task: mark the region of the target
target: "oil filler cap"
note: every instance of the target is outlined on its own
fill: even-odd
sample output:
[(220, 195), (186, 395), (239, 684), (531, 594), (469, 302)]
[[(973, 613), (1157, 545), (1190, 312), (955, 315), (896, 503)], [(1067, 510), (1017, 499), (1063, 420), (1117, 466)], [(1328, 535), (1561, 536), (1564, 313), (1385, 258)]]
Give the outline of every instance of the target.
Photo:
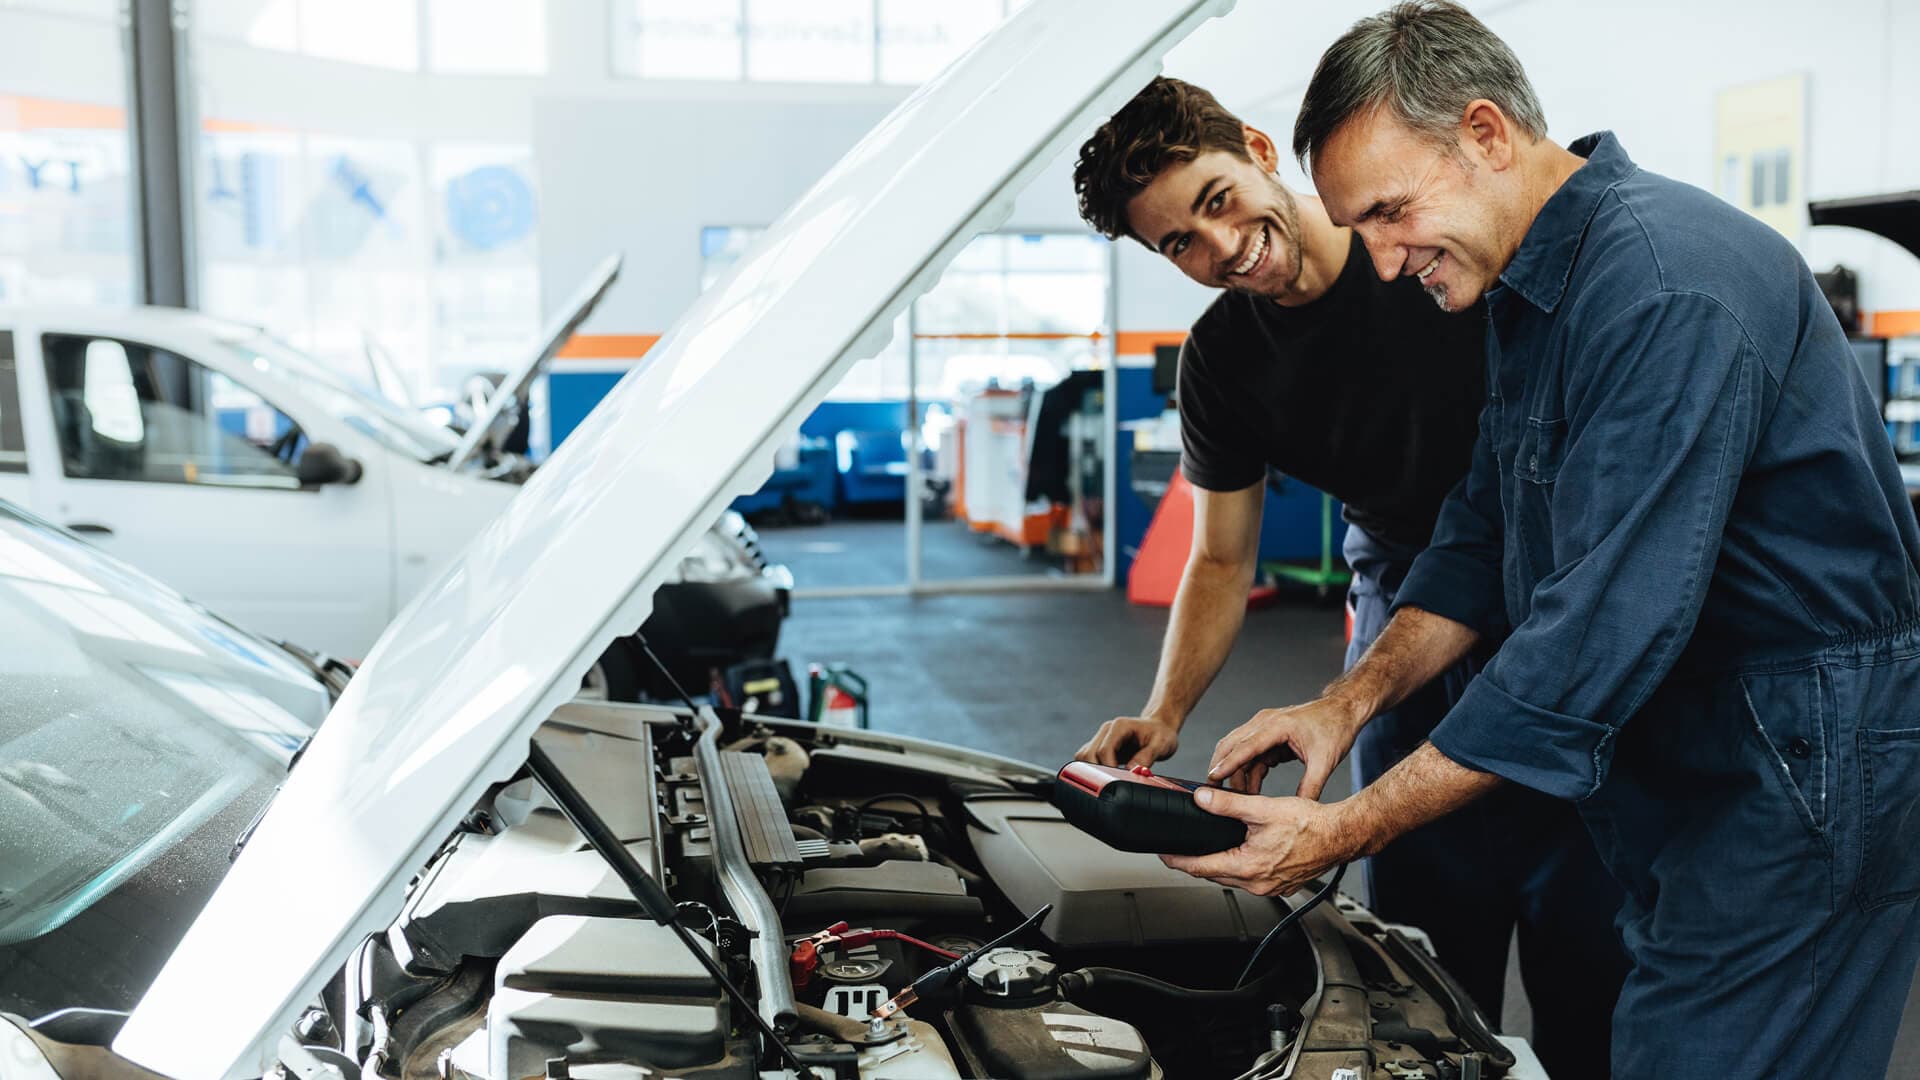
[(1045, 995), (1052, 988), (1058, 965), (1044, 953), (1027, 949), (1003, 947), (991, 950), (967, 968), (966, 977), (973, 986), (986, 995), (998, 998), (1025, 998)]

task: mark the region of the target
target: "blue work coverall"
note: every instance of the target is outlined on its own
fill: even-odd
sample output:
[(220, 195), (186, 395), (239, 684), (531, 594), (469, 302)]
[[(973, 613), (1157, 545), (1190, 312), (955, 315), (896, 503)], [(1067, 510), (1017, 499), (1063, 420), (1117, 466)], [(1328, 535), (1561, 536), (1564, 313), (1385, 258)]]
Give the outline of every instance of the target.
[(1625, 1077), (1882, 1076), (1920, 952), (1920, 573), (1920, 534), (1880, 418), (1831, 310), (1795, 249), (1772, 229), (1707, 193), (1638, 169), (1610, 133), (1572, 144), (1587, 160), (1545, 204), (1488, 299), (1488, 396), (1471, 470), (1443, 507), (1431, 548), (1416, 560), (1396, 599), (1506, 639), (1430, 739), (1451, 760), (1578, 803), (1601, 856), (1626, 893), (1618, 925), (1633, 965), (1613, 1016), (1613, 1071)]

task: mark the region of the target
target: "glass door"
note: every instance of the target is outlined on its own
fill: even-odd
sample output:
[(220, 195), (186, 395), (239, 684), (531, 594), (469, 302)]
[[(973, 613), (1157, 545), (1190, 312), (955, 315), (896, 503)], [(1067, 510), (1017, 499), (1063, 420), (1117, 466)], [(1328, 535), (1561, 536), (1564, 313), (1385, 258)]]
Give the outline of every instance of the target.
[(980, 236), (961, 253), (936, 287), (914, 306), (911, 360), (922, 450), (913, 457), (921, 473), (909, 526), (911, 584), (926, 591), (1108, 582), (1113, 372), (1110, 324), (1110, 244), (1086, 233), (1008, 233)]

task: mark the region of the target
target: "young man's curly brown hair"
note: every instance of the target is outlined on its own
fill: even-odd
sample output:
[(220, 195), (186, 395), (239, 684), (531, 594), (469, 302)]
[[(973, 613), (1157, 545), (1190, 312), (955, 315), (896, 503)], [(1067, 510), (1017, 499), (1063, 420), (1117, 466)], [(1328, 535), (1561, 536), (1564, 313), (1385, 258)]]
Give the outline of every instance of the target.
[(1147, 243), (1131, 231), (1126, 214), (1127, 205), (1170, 165), (1190, 161), (1209, 151), (1225, 151), (1251, 161), (1241, 120), (1223, 107), (1209, 91), (1177, 79), (1158, 76), (1110, 119), (1081, 147), (1073, 177), (1081, 217), (1094, 229), (1110, 239), (1126, 235)]

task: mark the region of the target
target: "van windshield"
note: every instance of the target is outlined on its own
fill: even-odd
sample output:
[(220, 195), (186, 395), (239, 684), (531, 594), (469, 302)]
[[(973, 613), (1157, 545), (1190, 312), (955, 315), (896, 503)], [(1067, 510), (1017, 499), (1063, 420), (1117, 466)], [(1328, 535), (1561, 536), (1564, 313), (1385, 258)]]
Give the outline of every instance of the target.
[(415, 412), (358, 387), (318, 361), (263, 331), (254, 331), (243, 337), (221, 338), (221, 343), (253, 368), (297, 384), (301, 392), (330, 415), (391, 450), (427, 463), (445, 459), (460, 444), (456, 433)]

